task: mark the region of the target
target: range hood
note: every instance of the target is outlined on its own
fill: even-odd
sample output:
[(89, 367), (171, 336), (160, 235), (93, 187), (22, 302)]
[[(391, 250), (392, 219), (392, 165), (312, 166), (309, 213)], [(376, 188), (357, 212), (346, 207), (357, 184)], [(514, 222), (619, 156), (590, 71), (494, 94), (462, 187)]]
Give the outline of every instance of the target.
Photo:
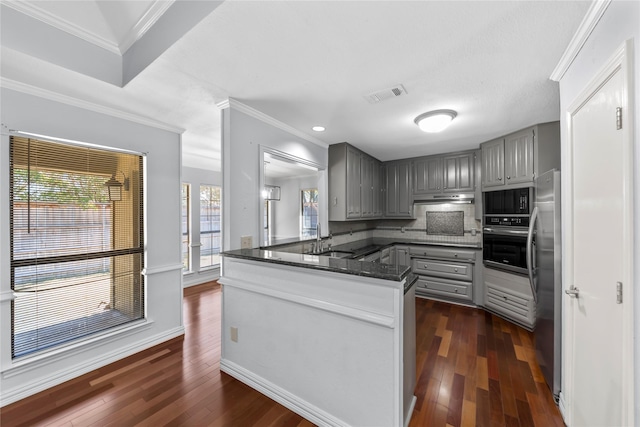
[(474, 203), (475, 193), (461, 193), (457, 194), (444, 195), (440, 194), (434, 195), (418, 195), (414, 196), (414, 204), (442, 204), (446, 203), (463, 204), (467, 204)]

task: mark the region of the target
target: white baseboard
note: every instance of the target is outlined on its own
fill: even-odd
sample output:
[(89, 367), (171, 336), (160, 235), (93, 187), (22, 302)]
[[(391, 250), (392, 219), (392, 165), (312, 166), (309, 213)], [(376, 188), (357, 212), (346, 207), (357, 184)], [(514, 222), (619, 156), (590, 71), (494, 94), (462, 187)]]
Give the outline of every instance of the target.
[(216, 267), (201, 271), (197, 273), (187, 273), (183, 275), (183, 281), (182, 279), (183, 288), (199, 285), (204, 283), (220, 279), (220, 268)]
[(31, 382), (22, 384), (21, 386), (8, 390), (4, 387), (0, 396), (0, 408), (17, 401), (53, 387), (119, 360), (167, 341), (174, 338), (184, 335), (184, 327), (181, 326), (135, 343), (135, 345), (129, 345), (88, 360), (81, 364), (75, 364), (64, 369), (55, 371), (48, 375)]
[(404, 427), (408, 427), (409, 424), (411, 420), (415, 407), (417, 401), (417, 397), (414, 395), (412, 398), (411, 404), (407, 414), (406, 413), (405, 418)]
[(294, 395), (265, 379), (256, 375), (234, 363), (225, 359), (221, 359), (220, 366), (220, 370), (228, 374), (277, 402), (311, 422), (319, 426), (333, 427), (338, 426), (348, 427), (349, 425), (302, 399)]
[(566, 425), (567, 423), (566, 410), (566, 403), (562, 391), (560, 391), (559, 396), (558, 406), (561, 414), (565, 423)]

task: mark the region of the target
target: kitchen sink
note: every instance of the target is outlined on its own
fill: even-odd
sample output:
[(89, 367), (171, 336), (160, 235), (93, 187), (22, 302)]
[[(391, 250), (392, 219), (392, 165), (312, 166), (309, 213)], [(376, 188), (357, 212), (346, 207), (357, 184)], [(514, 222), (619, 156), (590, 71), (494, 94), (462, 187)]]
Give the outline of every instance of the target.
[(353, 252), (345, 251), (340, 251), (328, 250), (330, 251), (325, 251), (318, 254), (317, 255), (323, 256), (327, 256), (335, 258), (347, 258), (353, 256)]

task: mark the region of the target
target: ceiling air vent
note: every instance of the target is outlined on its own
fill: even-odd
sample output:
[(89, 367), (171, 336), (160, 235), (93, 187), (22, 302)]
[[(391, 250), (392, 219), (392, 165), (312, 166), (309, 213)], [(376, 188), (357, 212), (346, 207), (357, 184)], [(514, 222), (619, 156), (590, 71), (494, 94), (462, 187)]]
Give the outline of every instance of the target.
[(400, 96), (407, 93), (403, 85), (400, 84), (393, 87), (381, 90), (368, 94), (364, 96), (367, 101), (371, 104), (379, 103), (388, 99)]

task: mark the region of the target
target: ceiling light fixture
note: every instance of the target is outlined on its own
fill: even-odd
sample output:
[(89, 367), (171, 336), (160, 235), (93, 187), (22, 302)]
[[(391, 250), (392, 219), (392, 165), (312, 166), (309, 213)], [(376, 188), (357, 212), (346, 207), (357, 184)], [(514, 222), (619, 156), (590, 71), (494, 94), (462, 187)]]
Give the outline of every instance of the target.
[(414, 121), (422, 131), (432, 133), (439, 132), (445, 129), (457, 115), (457, 112), (450, 110), (442, 109), (444, 110), (437, 110), (424, 113), (416, 117)]
[(312, 130), (317, 132), (321, 132), (325, 131), (325, 127), (321, 126), (314, 126), (313, 125)]

